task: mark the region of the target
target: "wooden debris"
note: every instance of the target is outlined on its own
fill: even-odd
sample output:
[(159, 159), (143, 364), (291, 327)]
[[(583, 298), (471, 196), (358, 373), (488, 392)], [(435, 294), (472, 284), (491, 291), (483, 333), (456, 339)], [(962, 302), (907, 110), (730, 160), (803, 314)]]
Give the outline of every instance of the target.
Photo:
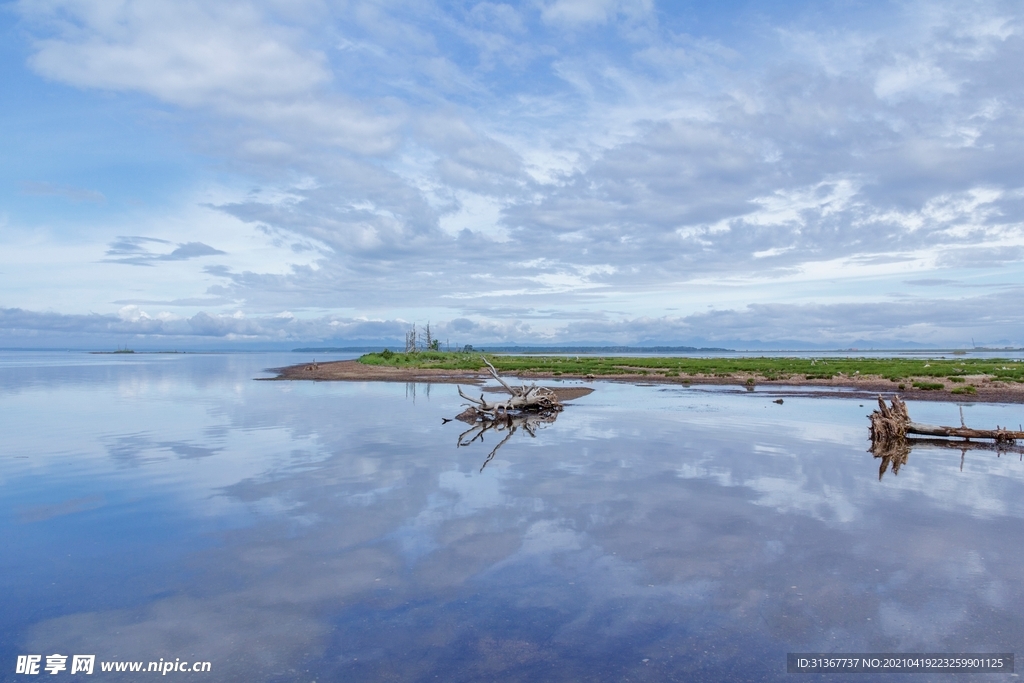
[(973, 439), (991, 439), (998, 443), (1013, 444), (1018, 439), (1024, 439), (1024, 431), (1009, 430), (998, 426), (993, 430), (987, 430), (968, 428), (963, 422), (961, 411), (961, 427), (934, 426), (915, 422), (910, 419), (905, 404), (899, 396), (894, 395), (888, 407), (880, 394), (878, 400), (879, 410), (873, 412), (870, 417), (871, 423), (870, 429), (872, 442), (885, 441), (905, 438), (909, 435), (955, 438), (961, 438), (969, 441)]
[[(880, 394), (878, 398), (879, 409), (870, 414), (871, 451), (875, 458), (880, 458), (879, 479), (889, 470), (895, 475), (907, 461), (913, 447), (943, 447), (961, 450), (961, 468), (967, 450), (976, 449), (992, 450), (1000, 454), (1004, 452), (1024, 453), (1024, 449), (1015, 445), (1017, 439), (1024, 439), (1024, 431), (1014, 431), (998, 427), (993, 430), (982, 430), (970, 428), (965, 425), (961, 408), (961, 427), (936, 426), (918, 423), (911, 420), (905, 403), (899, 396), (894, 395), (888, 406)], [(993, 442), (975, 442), (970, 439), (988, 439)]]
[(880, 394), (878, 398), (879, 410), (873, 412), (870, 416), (870, 432), (872, 443), (876, 443), (904, 439), (906, 435), (906, 429), (910, 421), (905, 403), (898, 395), (894, 395), (891, 402), (891, 407), (887, 405)]
[[(553, 423), (564, 408), (555, 390), (534, 384), (515, 387), (501, 378), (494, 366), (484, 358), (484, 362), (493, 378), (497, 381), (507, 394), (505, 400), (487, 401), (482, 392), (479, 400), (469, 397), (458, 387), (459, 395), (469, 402), (465, 410), (455, 418), (472, 426), (458, 436), (458, 447), (468, 446), (477, 441), (483, 442), (484, 435), (490, 431), (497, 433), (504, 432), (504, 436), (488, 454), (480, 469), (481, 472), (493, 458), (499, 449), (521, 428), (532, 437), (536, 436), (537, 430)], [(590, 391), (581, 389), (576, 392), (584, 395)]]
[(548, 414), (563, 410), (562, 404), (555, 392), (551, 389), (535, 385), (514, 387), (502, 379), (492, 364), (484, 358), (483, 361), (487, 366), (492, 376), (507, 392), (509, 396), (505, 400), (489, 402), (482, 393), (479, 400), (469, 397), (458, 387), (459, 395), (470, 403), (465, 412), (457, 417), (461, 419), (470, 416), (495, 420), (511, 414), (527, 413)]

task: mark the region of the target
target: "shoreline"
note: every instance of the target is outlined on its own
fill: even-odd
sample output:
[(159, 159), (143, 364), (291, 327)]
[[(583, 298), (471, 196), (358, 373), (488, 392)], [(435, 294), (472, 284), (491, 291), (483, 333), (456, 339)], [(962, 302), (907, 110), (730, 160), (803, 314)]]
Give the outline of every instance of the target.
[[(658, 374), (626, 373), (591, 375), (529, 371), (505, 371), (501, 375), (527, 381), (536, 380), (627, 383), (637, 385), (672, 385), (677, 386), (710, 385), (735, 386), (762, 393), (771, 389), (812, 389), (796, 395), (815, 397), (851, 397), (875, 399), (879, 394), (889, 396), (897, 393), (909, 400), (972, 403), (1024, 403), (1024, 385), (983, 378), (976, 380), (975, 394), (954, 394), (950, 388), (928, 390), (911, 387), (916, 378), (902, 380), (907, 388), (899, 389), (898, 383), (876, 376), (811, 379), (792, 377), (775, 380), (758, 379), (747, 373), (734, 373), (727, 377), (709, 376), (666, 377)], [(370, 381), (481, 385), (491, 378), (488, 373), (475, 370), (458, 370), (427, 368), (406, 368), (364, 364), (354, 359), (312, 364), (307, 363), (270, 369), (278, 375), (260, 381)], [(785, 391), (782, 395), (794, 395), (793, 391)], [(932, 378), (919, 378), (924, 382)], [(754, 378), (753, 386), (747, 383)]]

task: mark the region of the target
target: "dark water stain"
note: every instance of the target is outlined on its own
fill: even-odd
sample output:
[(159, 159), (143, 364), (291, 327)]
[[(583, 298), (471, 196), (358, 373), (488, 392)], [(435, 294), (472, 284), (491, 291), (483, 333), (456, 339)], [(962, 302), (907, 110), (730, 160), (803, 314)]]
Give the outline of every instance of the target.
[(104, 498), (100, 496), (84, 496), (63, 501), (55, 504), (35, 506), (21, 510), (19, 516), (22, 522), (36, 522), (48, 520), (65, 515), (69, 515), (95, 509), (104, 505)]

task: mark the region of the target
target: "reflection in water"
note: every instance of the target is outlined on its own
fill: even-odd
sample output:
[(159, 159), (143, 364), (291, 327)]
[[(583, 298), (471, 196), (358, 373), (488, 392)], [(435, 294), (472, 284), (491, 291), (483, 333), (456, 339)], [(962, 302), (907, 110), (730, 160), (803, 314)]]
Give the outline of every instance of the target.
[[(253, 382), (260, 369), (294, 364), (293, 358), (238, 355), (84, 359), (96, 366), (5, 368), (0, 357), (0, 663), (28, 653), (95, 653), (98, 659), (212, 661), (215, 681), (580, 681), (786, 681), (787, 651), (1012, 651), (1024, 635), (1024, 466), (988, 455), (967, 461), (961, 476), (951, 453), (878, 484), (864, 474), (863, 414), (856, 400), (787, 397), (784, 411), (760, 393), (700, 387), (665, 390), (609, 383), (558, 415), (558, 426), (533, 439), (546, 419), (442, 427), (441, 417), (458, 414), (460, 399), (450, 385), (408, 402), (401, 383)], [(1019, 407), (988, 405), (965, 409), (978, 424), (1017, 423)], [(481, 473), (478, 462), (498, 444), (539, 457), (493, 459)], [(950, 405), (912, 405), (912, 413), (941, 422)], [(458, 440), (471, 454), (451, 448), (450, 436), (468, 429)], [(935, 450), (914, 454), (924, 462)]]
[[(417, 382), (405, 382), (405, 393), (406, 399), (411, 399), (414, 404), (416, 403), (417, 393)], [(425, 383), (425, 387), (424, 392), (427, 399), (429, 401), (432, 383)]]
[(900, 469), (907, 461), (911, 450), (911, 446), (907, 439), (897, 439), (895, 440), (874, 440), (869, 450), (875, 458), (881, 458), (878, 476), (880, 481), (891, 466), (892, 475), (897, 475)]
[(1005, 453), (1017, 453), (1024, 462), (1024, 447), (1005, 443), (992, 443), (965, 441), (952, 441), (935, 438), (911, 438), (883, 441), (874, 441), (869, 451), (876, 458), (881, 459), (878, 476), (880, 481), (890, 468), (893, 475), (897, 475), (901, 467), (906, 463), (913, 448), (933, 448), (957, 450), (961, 452), (960, 471), (963, 471), (966, 453), (972, 450), (979, 450), (995, 452), (998, 458)]
[(457, 447), (466, 447), (479, 440), (482, 444), (485, 433), (492, 430), (496, 434), (506, 431), (505, 435), (489, 453), (480, 468), (480, 473), (494, 457), (498, 450), (510, 440), (517, 430), (521, 428), (531, 437), (535, 438), (538, 430), (546, 427), (555, 422), (559, 413), (554, 411), (550, 411), (542, 413), (502, 414), (497, 418), (464, 413), (456, 418), (472, 426), (458, 436)]

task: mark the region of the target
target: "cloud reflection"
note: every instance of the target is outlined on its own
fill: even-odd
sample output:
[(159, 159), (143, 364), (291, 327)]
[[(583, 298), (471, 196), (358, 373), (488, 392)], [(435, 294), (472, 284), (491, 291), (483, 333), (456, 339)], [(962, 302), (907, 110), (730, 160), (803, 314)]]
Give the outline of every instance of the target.
[[(219, 680), (432, 678), (434, 674), (466, 680), (487, 675), (567, 681), (606, 675), (728, 678), (741, 665), (757, 678), (774, 679), (787, 649), (1010, 649), (1024, 630), (1024, 594), (1015, 576), (1024, 554), (1017, 530), (1024, 473), (1015, 461), (977, 472), (924, 466), (878, 484), (864, 441), (817, 440), (806, 435), (857, 429), (864, 412), (835, 399), (786, 399), (787, 410), (764, 419), (768, 398), (756, 393), (673, 392), (607, 384), (568, 409), (536, 439), (515, 440), (519, 456), (479, 469), (479, 452), (456, 448), (439, 418), (459, 410), (454, 387), (437, 387), (413, 403), (399, 384), (296, 384), (227, 382), (201, 392), (210, 456), (181, 460), (166, 443), (205, 443), (191, 438), (146, 437), (144, 452), (164, 454), (129, 471), (124, 481), (140, 495), (160, 498), (163, 462), (183, 465), (197, 494), (180, 505), (203, 505), (204, 496), (218, 497), (251, 511), (244, 524), (217, 534), (217, 544), (190, 552), (166, 595), (136, 597), (135, 606), (93, 610), (40, 620), (23, 641), (31, 651), (89, 651), (108, 658), (186, 657), (213, 661)], [(125, 425), (157, 398), (144, 393), (126, 407)], [(998, 513), (985, 508), (976, 499), (994, 495), (1004, 502)], [(265, 447), (249, 460), (263, 435), (291, 435)], [(108, 449), (96, 450), (112, 472), (122, 466)]]

